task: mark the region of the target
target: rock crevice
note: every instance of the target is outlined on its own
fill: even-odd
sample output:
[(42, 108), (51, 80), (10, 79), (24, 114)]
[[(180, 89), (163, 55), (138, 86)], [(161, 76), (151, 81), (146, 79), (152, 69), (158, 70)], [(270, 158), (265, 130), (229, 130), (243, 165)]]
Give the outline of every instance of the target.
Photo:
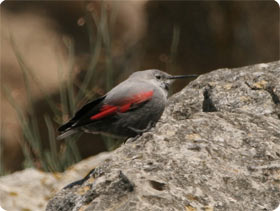
[[(122, 211), (149, 210), (153, 211), (170, 210), (246, 210), (251, 211), (274, 210), (280, 203), (280, 96), (280, 61), (232, 69), (221, 69), (202, 75), (193, 81), (180, 92), (171, 97), (163, 115), (156, 127), (145, 133), (134, 142), (127, 142), (113, 152), (99, 155), (81, 162), (60, 175), (41, 172), (34, 169), (30, 169), (0, 178), (1, 207), (11, 211), (17, 203), (17, 209), (42, 210), (46, 205), (46, 211), (64, 211), (115, 210)], [(45, 206), (47, 198), (51, 198)], [(19, 188), (25, 186), (25, 191)], [(12, 192), (14, 197), (8, 197)]]
[(201, 76), (192, 82), (179, 93), (171, 97), (162, 118), (155, 128), (144, 134), (134, 142), (124, 144), (118, 149), (103, 163), (98, 168), (99, 175), (97, 179), (94, 173), (85, 178), (84, 182), (73, 187), (61, 191), (51, 199), (47, 207), (47, 211), (62, 210), (71, 201), (73, 210), (237, 210), (272, 210), (277, 207), (280, 201), (280, 125), (279, 114), (280, 82), (280, 62), (274, 62), (233, 69), (221, 69)]

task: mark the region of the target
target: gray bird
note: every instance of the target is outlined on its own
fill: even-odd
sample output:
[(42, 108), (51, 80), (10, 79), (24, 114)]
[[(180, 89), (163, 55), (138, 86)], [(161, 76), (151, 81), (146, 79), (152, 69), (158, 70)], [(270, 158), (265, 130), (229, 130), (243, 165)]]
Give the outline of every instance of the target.
[(149, 70), (135, 72), (129, 76), (127, 80), (124, 81), (115, 87), (105, 95), (84, 105), (81, 109), (77, 111), (73, 118), (68, 122), (57, 129), (62, 134), (57, 137), (59, 140), (80, 131), (89, 133), (110, 135), (110, 136), (126, 138), (134, 137), (147, 131), (156, 124), (163, 112), (167, 102), (168, 91), (170, 86), (174, 80), (180, 78), (195, 77), (198, 75), (183, 75), (173, 76), (159, 70), (153, 69)]

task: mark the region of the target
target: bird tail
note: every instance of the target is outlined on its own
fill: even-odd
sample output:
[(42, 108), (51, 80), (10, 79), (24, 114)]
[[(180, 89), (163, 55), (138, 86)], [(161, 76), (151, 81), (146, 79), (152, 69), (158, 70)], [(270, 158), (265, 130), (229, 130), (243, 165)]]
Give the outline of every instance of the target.
[(73, 129), (69, 129), (71, 130), (68, 130), (64, 132), (58, 136), (57, 137), (56, 139), (59, 140), (65, 139), (65, 138), (78, 132), (78, 130)]

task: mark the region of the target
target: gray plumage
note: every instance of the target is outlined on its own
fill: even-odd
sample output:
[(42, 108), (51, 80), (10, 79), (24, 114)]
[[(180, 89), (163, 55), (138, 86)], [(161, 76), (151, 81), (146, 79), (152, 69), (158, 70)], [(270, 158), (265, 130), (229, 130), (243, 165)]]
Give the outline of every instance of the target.
[(152, 70), (138, 71), (129, 76), (129, 78), (115, 87), (105, 95), (87, 104), (80, 109), (70, 121), (63, 125), (58, 130), (62, 133), (57, 139), (62, 139), (79, 131), (97, 134), (104, 134), (117, 137), (123, 137), (125, 138), (134, 137), (150, 129), (160, 118), (167, 102), (168, 90), (174, 79), (179, 78), (194, 77), (197, 75), (172, 76), (162, 71), (153, 69)]

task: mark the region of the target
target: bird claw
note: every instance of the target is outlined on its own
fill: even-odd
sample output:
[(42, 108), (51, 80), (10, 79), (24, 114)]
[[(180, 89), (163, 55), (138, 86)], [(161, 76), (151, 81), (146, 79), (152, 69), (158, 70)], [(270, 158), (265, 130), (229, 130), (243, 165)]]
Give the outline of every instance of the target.
[(136, 141), (144, 132), (148, 132), (151, 128), (155, 126), (155, 124), (150, 121), (148, 124), (148, 126), (144, 129), (140, 130), (142, 129), (137, 129), (132, 127), (128, 127), (129, 129), (137, 133), (138, 134), (134, 137), (127, 139), (128, 140), (124, 143), (130, 143)]
[(129, 138), (124, 142), (126, 143), (131, 143), (137, 140), (141, 135), (137, 134), (139, 135), (134, 136), (136, 137)]
[(144, 129), (137, 129), (132, 127), (128, 127), (129, 129), (135, 132), (139, 135), (141, 135), (145, 132), (149, 131), (154, 125), (151, 121), (147, 124), (149, 125)]

